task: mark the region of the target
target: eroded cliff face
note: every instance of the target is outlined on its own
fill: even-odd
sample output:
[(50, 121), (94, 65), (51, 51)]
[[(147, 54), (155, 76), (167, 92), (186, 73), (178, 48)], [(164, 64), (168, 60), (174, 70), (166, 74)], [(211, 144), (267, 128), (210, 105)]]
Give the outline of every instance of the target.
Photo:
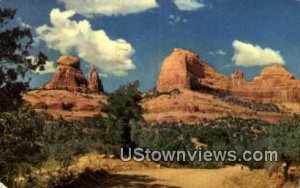
[(57, 68), (54, 75), (53, 79), (44, 87), (47, 89), (61, 89), (73, 91), (87, 91), (87, 81), (84, 76), (82, 71), (80, 69), (80, 62), (79, 58), (72, 56), (61, 56), (57, 61)]
[(234, 96), (260, 102), (300, 102), (300, 80), (295, 79), (293, 75), (289, 73), (287, 69), (281, 65), (275, 64), (264, 68), (261, 72), (259, 76), (255, 77), (251, 82), (244, 79), (243, 71), (237, 71), (233, 73), (230, 79), (219, 73), (212, 67), (202, 61), (196, 53), (182, 49), (175, 49), (170, 56), (165, 59), (163, 63), (157, 84), (157, 92), (167, 92), (176, 89), (182, 90), (185, 89), (199, 91), (206, 89), (212, 89), (212, 90), (225, 92)]
[(287, 69), (281, 65), (277, 64), (273, 64), (273, 65), (266, 67), (262, 69), (261, 73), (252, 80), (251, 81), (247, 81), (242, 78), (236, 79), (232, 78), (232, 86), (229, 91), (234, 95), (238, 97), (245, 98), (261, 102), (300, 102), (300, 80), (295, 79), (295, 77), (290, 73), (289, 73)]
[(160, 92), (170, 91), (176, 89), (188, 89), (195, 90), (203, 88), (203, 87), (216, 89), (227, 90), (229, 87), (229, 79), (225, 76), (217, 72), (214, 68), (202, 61), (196, 53), (187, 50), (181, 49), (175, 49), (170, 56), (165, 59), (163, 63), (157, 84), (157, 90)]
[(188, 74), (187, 67), (188, 62), (192, 61), (196, 61), (198, 60), (197, 55), (189, 51), (184, 51), (177, 49), (175, 49), (173, 53), (168, 57), (165, 59), (162, 65), (161, 71), (157, 82), (157, 89), (159, 92), (170, 91), (174, 89), (191, 89), (191, 85)]

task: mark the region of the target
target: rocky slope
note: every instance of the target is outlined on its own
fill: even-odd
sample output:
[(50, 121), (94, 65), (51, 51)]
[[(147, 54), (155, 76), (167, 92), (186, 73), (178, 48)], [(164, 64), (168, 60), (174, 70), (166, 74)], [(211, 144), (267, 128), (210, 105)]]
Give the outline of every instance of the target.
[(72, 91), (62, 90), (37, 90), (27, 93), (24, 97), (25, 101), (29, 102), (37, 112), (45, 112), (52, 116), (55, 119), (62, 117), (66, 120), (83, 120), (86, 118), (92, 117), (96, 115), (101, 114), (101, 109), (106, 102), (107, 96), (94, 93), (85, 93)]
[(244, 100), (240, 100), (235, 98), (225, 97), (219, 97), (213, 94), (199, 92), (185, 89), (180, 91), (176, 90), (172, 92), (164, 93), (152, 96), (145, 97), (143, 101), (143, 106), (146, 110), (144, 117), (149, 122), (182, 122), (192, 124), (204, 120), (210, 120), (230, 116), (244, 118), (252, 118), (272, 122), (276, 122), (284, 119), (290, 116), (290, 111), (281, 105), (267, 104), (256, 103)]

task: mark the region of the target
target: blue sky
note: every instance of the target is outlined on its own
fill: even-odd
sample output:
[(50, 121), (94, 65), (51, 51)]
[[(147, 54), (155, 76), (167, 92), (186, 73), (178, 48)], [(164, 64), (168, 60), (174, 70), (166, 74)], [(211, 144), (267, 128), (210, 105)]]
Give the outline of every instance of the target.
[[(18, 8), (17, 16), (22, 23), (30, 26), (35, 35), (39, 40), (35, 49), (44, 51), (53, 63), (63, 52), (81, 56), (82, 62), (82, 68), (86, 75), (91, 65), (96, 65), (100, 71), (105, 90), (112, 91), (122, 84), (136, 80), (140, 81), (142, 90), (146, 91), (154, 87), (160, 70), (161, 63), (165, 57), (171, 53), (174, 48), (186, 48), (198, 53), (203, 60), (212, 65), (220, 72), (229, 75), (235, 70), (244, 70), (247, 80), (258, 74), (262, 67), (272, 63), (284, 64), (296, 77), (300, 78), (300, 2), (295, 0), (183, 0), (53, 0), (1, 0), (0, 7)], [(49, 63), (49, 71), (41, 75), (33, 76), (32, 87), (37, 87), (48, 82), (52, 75), (53, 65)]]

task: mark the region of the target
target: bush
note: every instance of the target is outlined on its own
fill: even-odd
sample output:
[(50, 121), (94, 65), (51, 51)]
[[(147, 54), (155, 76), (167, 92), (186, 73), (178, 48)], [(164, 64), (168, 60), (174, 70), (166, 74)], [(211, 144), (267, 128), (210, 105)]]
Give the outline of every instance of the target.
[(14, 179), (15, 177), (27, 175), (30, 170), (31, 166), (38, 166), (46, 158), (42, 153), (43, 144), (43, 140), (42, 136), (45, 120), (34, 112), (34, 111), (28, 108), (23, 108), (19, 110), (14, 112), (0, 113), (0, 177), (3, 182), (10, 187), (11, 187), (15, 184)]
[[(174, 151), (179, 150), (181, 151), (194, 150), (195, 146), (190, 139), (195, 138), (199, 141), (199, 143), (207, 145), (207, 150), (214, 150), (218, 151), (225, 150), (232, 150), (237, 151), (238, 155), (237, 157), (241, 158), (242, 152), (246, 150), (253, 150), (257, 149), (258, 142), (265, 134), (266, 127), (272, 126), (272, 124), (262, 121), (251, 119), (244, 119), (229, 117), (208, 121), (204, 121), (194, 125), (185, 125), (181, 123), (166, 123), (151, 125), (150, 127), (147, 123), (135, 124), (132, 128), (132, 137), (137, 146), (143, 148), (148, 148), (151, 150), (170, 150)], [(171, 162), (173, 161), (166, 162), (160, 161), (162, 165), (175, 167), (174, 166), (201, 168), (218, 168), (227, 165), (233, 165), (237, 162), (231, 162), (227, 161), (221, 162), (211, 162), (187, 161)], [(253, 163), (241, 161), (240, 163), (248, 166), (251, 168), (263, 168), (264, 163)]]
[[(279, 159), (278, 163), (285, 163), (284, 173), (285, 179), (290, 179), (288, 174), (289, 168), (293, 165), (298, 166), (300, 163), (299, 155), (300, 151), (300, 116), (295, 116), (289, 120), (284, 121), (275, 126), (268, 127), (266, 131), (266, 135), (261, 140), (259, 144), (268, 150), (277, 151), (278, 153)], [(277, 170), (276, 168), (272, 168), (273, 172)]]

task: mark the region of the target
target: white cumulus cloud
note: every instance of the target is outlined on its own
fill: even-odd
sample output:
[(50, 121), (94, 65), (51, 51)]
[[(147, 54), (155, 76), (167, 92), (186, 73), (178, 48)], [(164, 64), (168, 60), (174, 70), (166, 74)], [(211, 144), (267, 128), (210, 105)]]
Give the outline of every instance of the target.
[(104, 15), (108, 16), (117, 15), (124, 15), (144, 12), (150, 9), (158, 7), (156, 0), (58, 0), (62, 2), (63, 2), (68, 10), (74, 10), (76, 13), (84, 15), (89, 17), (95, 15)]
[(58, 51), (63, 54), (68, 54), (75, 53), (83, 60), (90, 64), (99, 67), (102, 72), (118, 76), (126, 76), (128, 70), (135, 69), (135, 66), (130, 58), (134, 52), (132, 45), (123, 39), (111, 40), (104, 30), (93, 30), (88, 20), (77, 21), (71, 20), (71, 16), (75, 15), (75, 11), (61, 11), (58, 9), (53, 9), (50, 14), (50, 21), (53, 26), (44, 25), (37, 28), (37, 33), (40, 39), (44, 41), (48, 48)]
[(178, 9), (182, 11), (193, 11), (197, 10), (201, 8), (204, 8), (206, 5), (202, 2), (197, 1), (199, 0), (174, 0), (174, 2)]
[(249, 67), (252, 66), (262, 66), (269, 65), (274, 63), (281, 64), (285, 64), (285, 62), (279, 51), (276, 51), (270, 48), (263, 48), (258, 45), (254, 45), (249, 43), (242, 42), (236, 39), (233, 43), (233, 47), (235, 52), (233, 57), (232, 59), (235, 63), (236, 65)]

